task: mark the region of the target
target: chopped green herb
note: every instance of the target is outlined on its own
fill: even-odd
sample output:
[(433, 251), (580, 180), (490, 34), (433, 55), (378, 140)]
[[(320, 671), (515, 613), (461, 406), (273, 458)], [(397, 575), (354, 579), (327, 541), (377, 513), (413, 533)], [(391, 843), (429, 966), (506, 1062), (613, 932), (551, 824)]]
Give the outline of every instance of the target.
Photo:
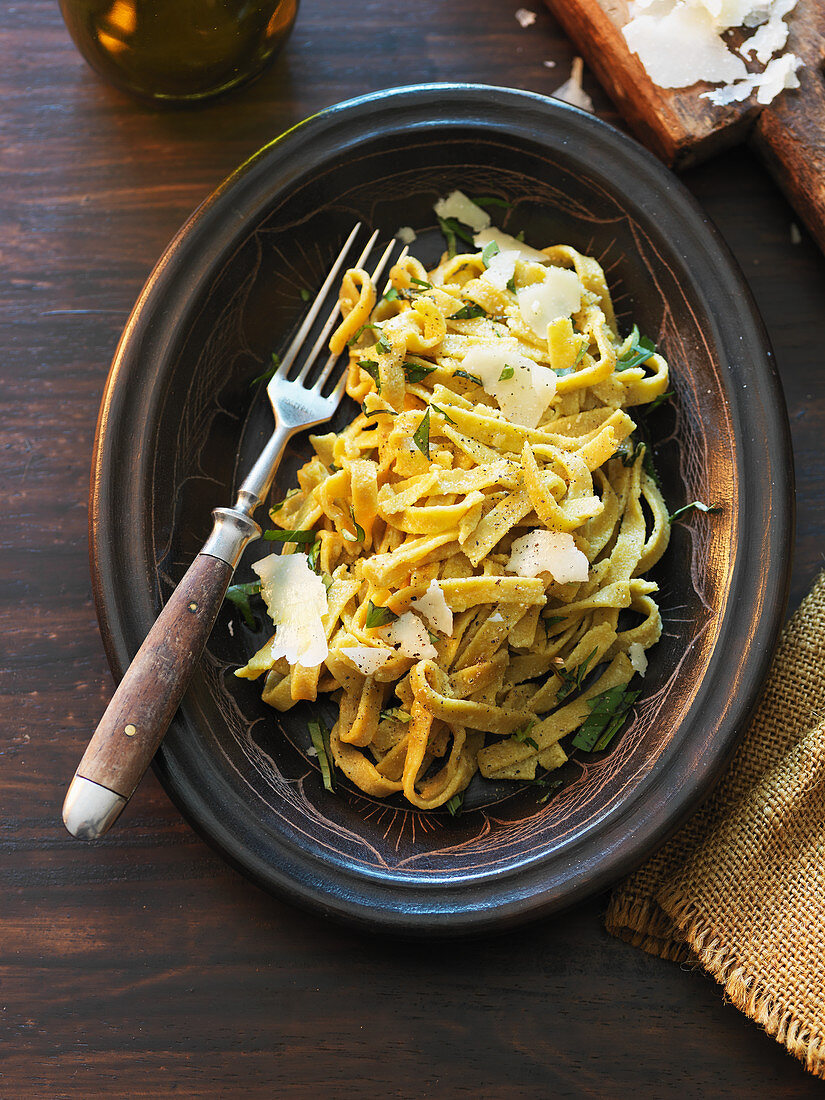
[(617, 685), (588, 700), (591, 713), (580, 727), (572, 743), (574, 747), (587, 751), (599, 751), (605, 747), (621, 727), (628, 711), (639, 695), (639, 691), (627, 691), (625, 685)]
[(411, 284), (420, 288), (427, 290), (432, 289), (432, 284), (423, 280), (421, 280), (414, 276), (410, 276), (410, 280)]
[(333, 463), (330, 463), (328, 467), (331, 474), (335, 473), (340, 472), (341, 468)]
[(355, 528), (356, 541), (363, 542), (365, 539), (365, 532), (362, 526), (356, 520), (353, 506), (350, 504), (350, 515)]
[(377, 362), (372, 360), (365, 359), (358, 361), (358, 365), (369, 374), (375, 383), (379, 394), (381, 393), (381, 385), (379, 371), (379, 366)]
[(632, 467), (636, 462), (639, 457), (646, 450), (644, 442), (636, 441), (630, 437), (617, 448), (616, 455), (625, 467)]
[(515, 235), (515, 239), (521, 243), (524, 243), (525, 233), (523, 229)]
[(428, 629), (427, 631), (430, 641), (433, 645), (437, 644), (440, 640), (438, 634), (433, 632)]
[(280, 367), (280, 360), (278, 355), (274, 351), (271, 355), (271, 365), (261, 374), (252, 380), (250, 384), (252, 386), (271, 380)]
[(456, 312), (448, 318), (448, 320), (465, 319), (472, 319), (482, 317), (487, 317), (487, 313), (485, 309), (479, 305), (474, 303), (467, 303)]
[(463, 803), (464, 797), (463, 792), (455, 795), (446, 803), (446, 807), (452, 817), (460, 813)]
[(556, 778), (552, 780), (545, 780), (539, 784), (548, 788), (545, 794), (539, 799), (539, 803), (542, 804), (548, 801), (552, 795), (562, 787), (564, 781), (560, 778)]
[(482, 385), (482, 381), (480, 377), (467, 372), (462, 369), (458, 369), (453, 372), (453, 377), (462, 377), (480, 386)]
[(452, 257), (456, 254), (456, 237), (472, 245), (475, 243), (470, 229), (454, 218), (444, 218), (438, 217), (438, 221), (442, 231), (447, 241), (449, 255)]
[(321, 540), (317, 539), (312, 545), (307, 555), (307, 563), (310, 569), (315, 572), (319, 571), (318, 567), (320, 563)]
[(421, 420), (418, 427), (413, 435), (413, 441), (417, 447), (425, 457), (429, 459), (429, 439), (430, 417), (430, 409), (428, 408)]
[(393, 707), (380, 711), (379, 720), (388, 720), (390, 719), (407, 723), (411, 722), (411, 715), (398, 707)]
[(533, 738), (529, 737), (529, 733), (536, 724), (536, 719), (531, 719), (525, 726), (518, 730), (514, 731), (513, 736), (518, 742), (525, 743), (537, 750), (539, 745)]
[(292, 489), (287, 494), (285, 498), (270, 507), (269, 512), (270, 516), (281, 510), (288, 500), (302, 490), (296, 489)]
[(391, 351), (392, 349), (391, 345), (382, 332), (381, 332), (376, 342), (377, 346), (384, 352), (387, 353)]
[(598, 650), (594, 649), (574, 670), (560, 669), (557, 673), (563, 682), (556, 697), (556, 702), (560, 702), (574, 691), (580, 690), (590, 663)]
[(708, 505), (696, 500), (678, 509), (670, 515), (670, 522), (673, 523), (676, 519), (694, 510), (704, 513), (719, 513), (723, 511), (721, 505)]
[(584, 356), (587, 351), (589, 345), (587, 340), (585, 339), (582, 344), (582, 345), (572, 366), (572, 370), (575, 371), (576, 368), (582, 360)]
[(394, 416), (399, 415), (393, 410), (381, 408), (368, 411), (366, 410), (365, 406), (362, 406), (362, 413), (366, 419), (382, 415)]
[(391, 287), (383, 296), (383, 300), (388, 302), (392, 301), (397, 300), (399, 296), (398, 289), (395, 287)]
[(370, 599), (368, 602), (367, 612), (365, 620), (365, 627), (369, 629), (386, 625), (398, 619), (398, 615), (388, 608), (379, 606), (377, 608)]
[(327, 592), (328, 592), (331, 587), (333, 583), (333, 577), (327, 573), (322, 573), (321, 576), (322, 582)]
[(418, 383), (435, 370), (435, 366), (429, 366), (409, 361), (405, 361), (402, 366), (406, 380), (412, 384)]
[(311, 530), (268, 530), (263, 532), (262, 537), (268, 541), (299, 544), (310, 544), (314, 542), (317, 534)]
[(500, 251), (498, 244), (494, 241), (490, 241), (482, 250), (482, 261), (485, 268), (489, 268), (491, 261)]
[(640, 337), (638, 326), (634, 325), (631, 335), (631, 347), (620, 356), (615, 367), (616, 373), (639, 366), (645, 363), (655, 351), (655, 344), (647, 337)]
[(332, 762), (332, 755), (329, 742), (329, 733), (321, 720), (308, 722), (308, 729), (314, 747), (316, 751), (324, 788), (332, 793), (334, 789), (334, 766)]
[(311, 299), (311, 295), (309, 291), (305, 288), (301, 288), (300, 293), (301, 299), (305, 302), (309, 302)]
[(516, 293), (515, 276), (514, 274), (508, 281), (506, 285), (507, 290), (514, 294)]
[(227, 590), (225, 596), (240, 612), (245, 622), (253, 630), (256, 624), (254, 615), (251, 608), (249, 597), (261, 593), (261, 581), (247, 583), (231, 585)]
[(433, 409), (441, 415), (446, 420), (450, 423), (454, 424), (456, 423), (452, 417), (444, 410), (440, 407), (432, 403), (431, 408)]
[(655, 410), (672, 397), (676, 392), (672, 390), (660, 394), (644, 408), (644, 413), (647, 414)]
[(514, 368), (511, 366), (505, 364), (505, 365), (499, 377), (499, 381), (503, 381), (511, 379), (514, 375)]

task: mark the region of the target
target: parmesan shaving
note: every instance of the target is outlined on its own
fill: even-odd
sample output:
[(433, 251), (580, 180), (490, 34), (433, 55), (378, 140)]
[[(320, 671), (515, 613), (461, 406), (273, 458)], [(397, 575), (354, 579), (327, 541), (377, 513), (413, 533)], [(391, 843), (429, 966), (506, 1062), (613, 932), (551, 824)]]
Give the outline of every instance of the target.
[(409, 226), (402, 226), (396, 232), (395, 237), (403, 243), (408, 245), (412, 243), (416, 240), (417, 236), (416, 232)]
[(628, 657), (633, 668), (640, 676), (644, 677), (648, 666), (648, 659), (647, 659), (644, 646), (641, 643), (635, 642), (628, 647)]
[[(637, 54), (652, 81), (662, 87), (684, 88), (703, 80), (723, 86), (701, 94), (717, 106), (727, 106), (755, 94), (757, 103), (769, 104), (782, 90), (800, 86), (796, 73), (803, 63), (792, 53), (781, 53), (788, 41), (789, 29), (784, 20), (795, 8), (797, 0), (636, 0), (630, 7), (630, 19), (622, 29), (630, 49)], [(738, 25), (756, 29), (735, 52), (722, 36)], [(760, 72), (749, 72), (743, 59), (753, 58), (764, 67)]]
[(582, 86), (583, 62), (580, 57), (575, 57), (572, 64), (570, 78), (552, 93), (553, 97), (592, 113), (594, 109), (592, 98), (584, 90)]
[(308, 567), (306, 555), (297, 553), (286, 555), (272, 554), (253, 564), (252, 568), (261, 579), (261, 593), (276, 629), (271, 655), (273, 661), (283, 657), (290, 663), (309, 668), (318, 667), (327, 657), (329, 652), (323, 622), (327, 609), (326, 589), (321, 578)]
[(352, 662), (359, 671), (368, 676), (372, 676), (383, 667), (393, 658), (394, 654), (392, 650), (365, 646), (345, 646), (340, 648), (340, 652)]
[(404, 656), (417, 660), (426, 659), (434, 659), (438, 656), (435, 647), (430, 640), (427, 630), (423, 622), (415, 613), (408, 611), (402, 615), (388, 626), (381, 628), (379, 633), (390, 645)]
[(442, 590), (437, 580), (433, 579), (424, 595), (412, 601), (412, 605), (424, 618), (430, 628), (446, 635), (451, 635), (453, 628), (453, 613), (447, 604)]
[(485, 229), (490, 225), (491, 219), (489, 214), (470, 200), (462, 191), (455, 190), (446, 197), (441, 199), (435, 204), (434, 209), (437, 216), (444, 219), (453, 218), (477, 232)]
[(569, 317), (581, 309), (582, 286), (576, 272), (565, 268), (550, 267), (543, 280), (523, 288), (516, 293), (521, 317), (532, 329), (539, 338), (547, 340), (547, 326), (559, 318)]
[(528, 9), (521, 7), (516, 10), (515, 17), (522, 29), (525, 29), (535, 23), (536, 19), (536, 13)]
[(516, 262), (520, 257), (519, 251), (506, 249), (501, 250), (492, 257), (482, 277), (501, 290), (505, 289), (514, 276)]
[(509, 571), (524, 577), (535, 577), (542, 573), (549, 573), (557, 583), (582, 582), (588, 579), (589, 564), (586, 555), (577, 549), (573, 536), (568, 533), (536, 529), (513, 541), (510, 558), (507, 567)]
[[(475, 345), (468, 350), (461, 365), (463, 370), (480, 378), (484, 389), (495, 398), (504, 417), (511, 422), (530, 428), (537, 426), (556, 392), (556, 375), (552, 370), (537, 363), (512, 348), (511, 343), (505, 337), (495, 345)], [(510, 377), (501, 378), (510, 371)]]

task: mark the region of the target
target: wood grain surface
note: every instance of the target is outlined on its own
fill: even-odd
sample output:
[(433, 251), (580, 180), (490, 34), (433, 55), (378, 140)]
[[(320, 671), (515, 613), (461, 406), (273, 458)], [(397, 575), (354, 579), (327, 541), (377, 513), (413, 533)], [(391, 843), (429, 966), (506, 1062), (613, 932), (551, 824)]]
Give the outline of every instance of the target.
[[(402, 23), (396, 7), (372, 0), (354, 7), (334, 0), (305, 0), (288, 50), (256, 84), (198, 111), (159, 111), (130, 101), (94, 78), (77, 55), (50, 0), (0, 6), (2, 116), (0, 220), (3, 431), (0, 474), (7, 509), (2, 534), (2, 723), (0, 727), (0, 1096), (5, 1100), (104, 1097), (772, 1097), (820, 1097), (823, 1086), (724, 1000), (718, 986), (702, 973), (653, 959), (606, 935), (601, 922), (605, 897), (506, 937), (440, 946), (376, 939), (306, 916), (249, 885), (190, 832), (151, 775), (143, 782), (112, 834), (93, 847), (66, 835), (59, 817), (65, 787), (112, 691), (95, 621), (87, 564), (86, 511), (91, 444), (102, 385), (122, 326), (151, 266), (182, 221), (225, 175), (263, 143), (304, 116), (341, 98), (408, 81), (479, 80), (551, 93), (568, 75), (573, 50), (546, 10), (525, 30), (515, 19), (517, 0), (417, 0), (414, 23)], [(824, 561), (825, 375), (821, 368), (825, 262), (808, 236), (792, 244), (793, 213), (754, 154), (737, 148), (690, 172), (684, 179), (730, 243), (757, 295), (786, 388), (798, 470), (798, 542), (791, 599), (797, 603)], [(599, 114), (616, 122), (610, 103), (586, 75)]]

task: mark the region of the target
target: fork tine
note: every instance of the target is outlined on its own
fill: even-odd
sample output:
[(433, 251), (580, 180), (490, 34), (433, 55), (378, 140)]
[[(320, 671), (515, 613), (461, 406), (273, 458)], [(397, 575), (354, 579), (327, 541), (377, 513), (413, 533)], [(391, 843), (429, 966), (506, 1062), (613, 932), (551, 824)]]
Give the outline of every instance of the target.
[[(324, 384), (329, 377), (340, 356), (335, 354), (330, 354), (325, 363), (321, 373), (312, 387), (313, 391), (320, 392)], [(380, 277), (394, 248), (396, 243), (394, 239), (389, 242), (371, 275), (371, 279), (374, 285)], [(321, 343), (319, 339), (307, 358), (307, 362), (299, 376), (299, 381), (304, 378), (321, 348)], [(398, 256), (397, 262), (404, 258), (408, 251), (407, 245)], [(384, 290), (385, 294), (390, 285), (388, 280)]]
[(281, 379), (285, 378), (322, 307), (330, 288), (337, 277), (349, 251), (352, 243), (362, 224), (359, 220), (349, 234), (302, 324), (289, 346), (282, 359), (277, 375)]
[[(320, 333), (311, 349), (306, 356), (305, 363), (295, 381), (302, 382), (326, 343), (330, 333), (340, 315), (340, 301), (336, 301)], [(379, 231), (375, 229), (354, 265), (360, 269), (373, 247)]]

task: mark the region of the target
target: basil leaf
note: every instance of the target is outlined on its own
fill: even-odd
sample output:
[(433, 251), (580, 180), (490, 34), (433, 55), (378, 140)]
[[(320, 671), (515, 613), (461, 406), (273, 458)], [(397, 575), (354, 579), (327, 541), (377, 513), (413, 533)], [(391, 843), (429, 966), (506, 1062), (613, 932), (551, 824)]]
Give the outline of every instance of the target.
[(432, 284), (423, 280), (421, 280), (413, 276), (410, 276), (410, 280), (411, 284), (420, 288), (426, 290), (432, 289)]
[(307, 555), (307, 563), (310, 569), (317, 573), (318, 571), (320, 550), (321, 550), (321, 540), (317, 539), (313, 544)]
[(407, 723), (411, 722), (411, 715), (403, 710), (399, 707), (394, 707), (381, 710), (378, 720), (385, 720), (390, 719)]
[(356, 521), (353, 506), (351, 505), (349, 510), (351, 518), (355, 528), (356, 541), (363, 542), (365, 539), (365, 532), (363, 527)]
[(458, 369), (453, 372), (453, 377), (462, 377), (480, 386), (482, 385), (482, 381), (480, 377), (469, 373), (462, 369)]
[(447, 318), (448, 320), (463, 319), (473, 319), (481, 317), (488, 317), (487, 312), (481, 306), (474, 303), (467, 303), (451, 316)]
[(250, 386), (254, 386), (265, 381), (270, 381), (280, 367), (280, 360), (278, 355), (274, 351), (271, 355), (271, 365), (262, 373), (251, 381)]
[(721, 513), (723, 510), (720, 505), (707, 505), (700, 501), (696, 500), (678, 509), (670, 515), (670, 522), (673, 523), (676, 519), (692, 511), (698, 511), (704, 513)]
[(501, 373), (499, 377), (499, 381), (503, 381), (511, 379), (514, 375), (514, 368), (511, 366), (505, 364), (505, 366)]
[(452, 417), (445, 411), (440, 407), (432, 403), (431, 408), (433, 409), (441, 415), (446, 420), (450, 423), (454, 424), (456, 423)]
[(574, 747), (590, 752), (603, 749), (621, 728), (628, 711), (639, 695), (639, 691), (627, 691), (625, 685), (617, 685), (588, 700), (591, 713), (580, 727), (572, 743)]
[(598, 650), (595, 648), (579, 665), (576, 669), (572, 670), (563, 669), (558, 670), (558, 674), (562, 681), (562, 685), (557, 694), (556, 703), (560, 702), (574, 691), (580, 689), (587, 673), (588, 666)]
[(461, 811), (465, 794), (461, 793), (455, 795), (446, 803), (446, 807), (451, 816), (457, 816)]
[(365, 619), (365, 628), (374, 628), (386, 625), (398, 619), (398, 615), (388, 608), (379, 606), (377, 608), (370, 599), (368, 602), (367, 613)]
[(225, 598), (231, 602), (240, 612), (245, 622), (251, 629), (255, 629), (256, 623), (251, 607), (249, 597), (261, 593), (261, 581), (230, 585), (225, 594)]
[(436, 367), (407, 361), (402, 364), (402, 368), (406, 379), (409, 383), (414, 384), (420, 382), (425, 377), (434, 371)]
[(381, 394), (381, 385), (379, 371), (379, 366), (376, 361), (364, 359), (358, 361), (359, 367), (365, 370), (375, 382), (377, 388), (377, 392)]
[(383, 300), (389, 302), (393, 301), (398, 299), (399, 295), (397, 287), (392, 286), (383, 296)]
[(508, 281), (506, 285), (507, 290), (514, 294), (516, 293), (515, 276), (514, 274)]
[(482, 261), (485, 268), (489, 268), (491, 261), (495, 255), (499, 254), (500, 250), (498, 245), (495, 241), (491, 241), (482, 249)]
[(332, 793), (334, 789), (334, 768), (329, 740), (329, 734), (323, 722), (319, 720), (308, 722), (308, 729), (314, 747), (316, 751), (324, 788)]
[(428, 407), (418, 426), (412, 438), (415, 444), (424, 456), (429, 459), (429, 441), (430, 411)]
[(262, 537), (268, 541), (284, 543), (305, 544), (310, 544), (316, 540), (316, 532), (309, 530), (268, 530), (263, 532)]
[(619, 372), (639, 366), (647, 362), (656, 349), (654, 343), (647, 337), (640, 337), (638, 326), (634, 325), (631, 335), (631, 347), (618, 358), (615, 370)]

